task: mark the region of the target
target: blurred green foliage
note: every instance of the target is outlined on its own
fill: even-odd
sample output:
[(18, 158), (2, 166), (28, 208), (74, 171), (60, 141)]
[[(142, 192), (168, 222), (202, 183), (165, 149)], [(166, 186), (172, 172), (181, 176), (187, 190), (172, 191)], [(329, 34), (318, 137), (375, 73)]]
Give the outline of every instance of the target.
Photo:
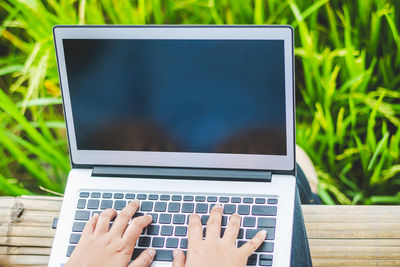
[(400, 203), (400, 21), (400, 1), (396, 0), (240, 0), (109, 0), (98, 1), (90, 0), (2, 0), (0, 4), (0, 129), (0, 194), (13, 195), (40, 193), (39, 186), (62, 193), (70, 166), (67, 151), (65, 129), (62, 112), (59, 85), (52, 36), (52, 27), (57, 24), (291, 24), (295, 30), (297, 121), (297, 142), (310, 156), (316, 166), (320, 182), (319, 193), (326, 204), (351, 204)]

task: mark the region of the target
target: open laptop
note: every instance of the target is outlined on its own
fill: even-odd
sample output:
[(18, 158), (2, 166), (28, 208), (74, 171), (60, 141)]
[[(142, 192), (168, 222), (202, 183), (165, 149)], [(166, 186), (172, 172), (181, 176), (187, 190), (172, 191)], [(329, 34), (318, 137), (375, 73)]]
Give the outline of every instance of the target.
[(107, 208), (121, 209), (134, 198), (141, 200), (141, 209), (137, 215), (153, 214), (153, 222), (138, 240), (133, 258), (150, 245), (158, 251), (152, 266), (171, 266), (173, 248), (187, 249), (187, 217), (194, 212), (200, 214), (204, 228), (210, 210), (217, 201), (224, 206), (223, 230), (231, 213), (239, 213), (243, 221), (238, 237), (238, 246), (250, 239), (260, 229), (267, 229), (267, 239), (248, 261), (248, 266), (289, 266), (290, 259), (295, 189), (295, 142), (293, 32), (289, 26), (56, 26), (53, 31), (67, 128), (72, 169), (69, 174), (60, 216), (48, 266), (62, 266), (68, 259), (79, 240), (82, 230), (90, 216)]

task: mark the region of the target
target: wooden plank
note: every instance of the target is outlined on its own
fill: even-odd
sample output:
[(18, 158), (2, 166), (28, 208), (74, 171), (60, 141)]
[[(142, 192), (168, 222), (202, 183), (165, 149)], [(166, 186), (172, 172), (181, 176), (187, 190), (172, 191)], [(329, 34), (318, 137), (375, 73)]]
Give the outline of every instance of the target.
[(53, 242), (53, 237), (49, 238), (41, 237), (0, 237), (0, 245), (5, 246), (17, 246), (24, 247), (22, 246), (29, 247), (51, 247)]
[(313, 259), (313, 266), (318, 267), (323, 267), (328, 266), (326, 267), (337, 266), (346, 266), (359, 267), (380, 266), (400, 266), (400, 261), (399, 259), (395, 260), (378, 260), (374, 261), (368, 260), (358, 260), (338, 259)]
[(49, 256), (35, 255), (9, 255), (8, 258), (9, 261), (14, 264), (33, 265), (47, 265), (49, 260)]
[(309, 243), (310, 247), (329, 246), (333, 247), (348, 246), (352, 246), (354, 247), (361, 246), (386, 247), (392, 246), (396, 247), (400, 247), (400, 239), (317, 239), (309, 238)]
[(49, 256), (51, 249), (51, 247), (12, 247), (0, 246), (0, 255), (42, 255)]
[(370, 260), (387, 259), (394, 260), (399, 259), (400, 251), (400, 247), (384, 247), (362, 246), (342, 246), (338, 247), (326, 246), (318, 246), (314, 247), (310, 247), (311, 254), (313, 259), (335, 259)]

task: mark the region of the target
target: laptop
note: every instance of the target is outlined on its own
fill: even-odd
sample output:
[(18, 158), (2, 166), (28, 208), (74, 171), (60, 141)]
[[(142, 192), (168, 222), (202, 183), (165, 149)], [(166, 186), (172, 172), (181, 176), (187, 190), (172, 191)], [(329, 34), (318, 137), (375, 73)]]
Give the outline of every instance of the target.
[(69, 174), (50, 258), (49, 266), (61, 266), (68, 260), (76, 245), (87, 221), (93, 215), (111, 207), (119, 211), (134, 199), (140, 199), (141, 207), (136, 216), (151, 214), (154, 222), (144, 231), (136, 244), (132, 259), (147, 247), (154, 247), (157, 252), (152, 266), (171, 266), (173, 248), (187, 249), (187, 228), (189, 215), (194, 212), (200, 215), (205, 229), (210, 209), (218, 202), (223, 205), (222, 233), (231, 214), (238, 213), (242, 218), (241, 229), (238, 236), (238, 247), (250, 239), (261, 229), (267, 229), (266, 240), (247, 262), (248, 266), (289, 266), (290, 260), (295, 188), (295, 132), (293, 31), (290, 26), (55, 26), (53, 30), (72, 169)]

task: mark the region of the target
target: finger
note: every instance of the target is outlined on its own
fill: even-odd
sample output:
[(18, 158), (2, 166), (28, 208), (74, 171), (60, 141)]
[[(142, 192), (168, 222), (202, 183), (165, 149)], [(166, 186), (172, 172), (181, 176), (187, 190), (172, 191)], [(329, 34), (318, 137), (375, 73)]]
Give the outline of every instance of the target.
[(96, 234), (108, 232), (110, 225), (111, 220), (117, 215), (117, 214), (116, 210), (112, 209), (106, 209), (106, 210), (102, 212), (98, 218), (98, 220), (95, 229), (94, 234)]
[(206, 239), (215, 239), (220, 238), (221, 228), (221, 223), (223, 210), (222, 206), (218, 203), (212, 208), (207, 224), (206, 233)]
[(93, 234), (94, 231), (99, 217), (99, 214), (97, 213), (93, 215), (86, 224), (83, 230), (82, 234), (82, 238), (88, 235)]
[(175, 249), (173, 252), (173, 263), (172, 267), (183, 267), (185, 266), (185, 262), (186, 258), (184, 252), (178, 249)]
[(264, 242), (267, 233), (266, 230), (260, 230), (250, 241), (246, 242), (243, 246), (241, 246), (239, 250), (243, 253), (248, 257)]
[(127, 244), (131, 244), (133, 247), (136, 242), (144, 228), (148, 226), (152, 221), (152, 216), (150, 215), (144, 215), (146, 216), (142, 216), (134, 218), (130, 223), (122, 237), (127, 243)]
[(201, 221), (199, 215), (195, 214), (191, 214), (189, 219), (188, 234), (188, 245), (190, 248), (191, 244), (194, 244), (198, 242), (198, 241), (202, 240), (203, 234), (202, 230)]
[(230, 218), (227, 228), (224, 233), (223, 240), (227, 241), (229, 243), (235, 244), (237, 237), (239, 232), (240, 224), (241, 219), (239, 215), (235, 213)]
[(131, 219), (138, 209), (140, 204), (138, 200), (137, 201), (136, 199), (131, 202), (120, 212), (116, 218), (110, 231), (110, 233), (115, 234), (121, 237), (125, 231), (128, 225), (130, 219)]
[(142, 252), (133, 262), (128, 265), (128, 267), (148, 267), (151, 263), (153, 260), (156, 253), (155, 249), (151, 248), (149, 248)]

